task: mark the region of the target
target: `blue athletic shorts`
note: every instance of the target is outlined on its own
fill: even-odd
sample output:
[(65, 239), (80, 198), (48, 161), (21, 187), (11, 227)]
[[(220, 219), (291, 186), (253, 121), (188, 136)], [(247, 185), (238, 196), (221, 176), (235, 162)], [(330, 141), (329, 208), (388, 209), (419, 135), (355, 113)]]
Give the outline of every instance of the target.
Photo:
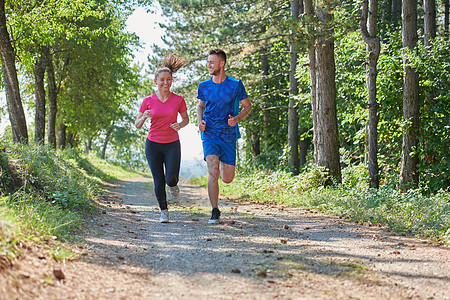
[(208, 141), (203, 141), (204, 159), (209, 155), (215, 155), (219, 156), (220, 161), (226, 164), (236, 166), (236, 142), (232, 142), (219, 140), (206, 140)]

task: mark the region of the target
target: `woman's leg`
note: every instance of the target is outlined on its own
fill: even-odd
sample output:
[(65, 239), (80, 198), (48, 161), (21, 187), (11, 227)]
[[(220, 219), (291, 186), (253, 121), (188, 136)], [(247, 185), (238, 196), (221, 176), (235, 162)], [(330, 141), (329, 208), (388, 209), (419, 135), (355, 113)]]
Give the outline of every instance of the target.
[(154, 182), (155, 194), (161, 210), (167, 209), (167, 204), (165, 188), (165, 180), (163, 164), (164, 162), (164, 144), (156, 143), (151, 141), (147, 139), (146, 142), (145, 152), (146, 156), (153, 178)]
[(179, 180), (179, 176), (181, 159), (181, 148), (179, 140), (176, 141), (167, 145), (164, 157), (165, 168), (166, 170), (165, 177), (165, 181), (170, 188), (177, 185)]

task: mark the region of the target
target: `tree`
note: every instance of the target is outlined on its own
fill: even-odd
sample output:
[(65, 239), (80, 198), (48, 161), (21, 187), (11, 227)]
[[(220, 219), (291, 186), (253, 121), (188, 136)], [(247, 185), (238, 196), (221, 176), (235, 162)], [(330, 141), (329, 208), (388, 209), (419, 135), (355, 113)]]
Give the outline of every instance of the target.
[(378, 155), (378, 119), (379, 119), (377, 111), (378, 107), (376, 82), (377, 78), (377, 64), (380, 51), (380, 40), (376, 37), (377, 33), (377, 22), (378, 0), (364, 0), (362, 10), (361, 23), (360, 21), (361, 33), (368, 46), (369, 56), (367, 60), (369, 69), (367, 81), (368, 97), (369, 120), (368, 149), (369, 163), (368, 161), (370, 183), (369, 184), (371, 188), (379, 188), (379, 171), (377, 155)]
[(391, 12), (393, 19), (397, 19), (401, 17), (402, 13), (402, 4), (403, 6), (402, 0), (392, 0)]
[(417, 73), (412, 67), (408, 58), (408, 50), (411, 51), (415, 48), (418, 40), (417, 33), (417, 1), (411, 0), (403, 0), (402, 5), (402, 43), (404, 50), (403, 62), (404, 76), (403, 101), (403, 114), (404, 122), (401, 163), (400, 176), (400, 185), (403, 190), (417, 184), (419, 179), (419, 174), (417, 166), (419, 161), (417, 145), (418, 145), (417, 135), (419, 127), (419, 78)]
[(28, 134), (25, 116), (22, 104), (16, 66), (15, 63), (15, 52), (12, 46), (10, 36), (7, 27), (7, 23), (5, 7), (5, 0), (0, 0), (0, 52), (4, 82), (8, 107), (9, 116), (11, 124), (13, 136), (13, 140), (16, 142), (28, 143)]
[(315, 132), (317, 135), (314, 146), (317, 148), (317, 165), (326, 167), (334, 178), (339, 181), (341, 180), (338, 134), (336, 104), (335, 66), (334, 55), (334, 42), (332, 32), (334, 31), (328, 26), (333, 18), (332, 8), (321, 6), (315, 6), (315, 13), (318, 20), (323, 27), (327, 29), (320, 32), (316, 42), (315, 51), (316, 91), (316, 117)]
[(429, 47), (433, 39), (436, 38), (436, 4), (435, 0), (424, 0), (424, 43), (425, 47)]
[[(317, 101), (316, 97), (317, 93), (316, 86), (317, 86), (316, 81), (316, 59), (314, 42), (309, 44), (308, 53), (308, 62), (310, 74), (310, 91), (312, 115), (313, 127), (313, 135), (314, 155), (314, 159), (316, 163), (318, 159), (317, 149), (319, 148), (316, 146), (317, 132)], [(313, 19), (314, 14), (314, 8), (312, 0), (304, 0), (304, 5), (305, 13), (306, 17)]]
[(35, 119), (35, 142), (39, 144), (44, 144), (45, 136), (45, 106), (46, 102), (45, 93), (45, 85), (44, 81), (47, 62), (47, 53), (48, 49), (46, 47), (42, 47), (34, 68), (35, 88), (35, 104), (36, 108)]
[[(299, 142), (298, 133), (298, 127), (299, 123), (297, 99), (296, 98), (298, 94), (298, 84), (295, 76), (298, 56), (297, 53), (297, 48), (295, 40), (291, 36), (290, 53), (290, 61), (289, 88), (290, 94), (288, 108), (288, 146), (290, 150), (290, 156), (289, 161), (290, 171), (296, 176), (299, 172), (299, 159), (298, 146)], [(302, 0), (296, 0), (290, 2), (291, 16), (294, 22), (298, 21), (298, 17), (303, 5), (300, 6), (300, 2), (303, 4)]]
[(58, 90), (55, 76), (55, 72), (53, 62), (53, 57), (51, 52), (47, 50), (47, 64), (46, 68), (47, 72), (48, 88), (48, 104), (49, 102), (48, 111), (48, 143), (52, 148), (56, 148), (56, 126), (57, 108), (58, 110), (57, 104), (57, 100)]
[(448, 0), (444, 0), (444, 7), (445, 5), (444, 12), (444, 36), (449, 37), (449, 32), (450, 16), (450, 1)]

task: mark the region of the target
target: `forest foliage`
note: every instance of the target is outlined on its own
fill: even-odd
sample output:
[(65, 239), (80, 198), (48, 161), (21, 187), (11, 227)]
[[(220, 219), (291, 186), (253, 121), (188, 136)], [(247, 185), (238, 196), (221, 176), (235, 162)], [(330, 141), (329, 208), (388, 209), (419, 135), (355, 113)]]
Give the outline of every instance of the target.
[[(257, 1), (199, 0), (121, 1), (117, 0), (31, 1), (5, 1), (6, 23), (16, 53), (22, 99), (29, 115), (37, 115), (36, 84), (33, 72), (44, 48), (49, 49), (57, 94), (57, 138), (59, 147), (83, 148), (135, 168), (143, 168), (145, 164), (141, 148), (145, 133), (132, 127), (136, 106), (144, 96), (152, 92), (152, 74), (143, 74), (140, 66), (132, 66), (132, 52), (139, 46), (138, 37), (126, 31), (126, 20), (136, 6), (141, 5), (151, 10), (157, 2), (166, 21), (163, 25), (165, 46), (153, 46), (153, 55), (149, 60), (150, 69), (156, 68), (164, 55), (173, 52), (190, 61), (177, 90), (189, 103), (191, 120), (196, 120), (196, 89), (199, 82), (208, 78), (204, 62), (209, 49), (222, 48), (228, 53), (227, 74), (243, 81), (253, 105), (252, 113), (242, 122), (243, 146), (240, 150), (240, 168), (290, 172), (291, 148), (288, 144), (288, 129), (289, 105), (293, 102), (298, 116), (298, 151), (304, 150), (305, 159), (302, 170), (315, 161), (313, 115), (308, 50), (317, 44), (318, 39), (332, 39), (334, 48), (336, 101), (340, 165), (342, 169), (357, 165), (367, 166), (368, 145), (367, 72), (367, 47), (361, 35), (359, 24), (362, 5), (360, 1), (315, 1), (313, 6), (333, 16), (328, 22), (319, 22), (316, 16), (301, 12), (297, 19), (291, 16), (292, 1), (282, 0)], [(404, 119), (402, 98), (404, 90), (403, 60), (405, 56), (419, 76), (420, 126), (417, 133), (418, 143), (408, 155), (418, 158), (417, 170), (420, 177), (420, 186), (432, 194), (447, 189), (450, 182), (450, 115), (449, 93), (450, 75), (449, 36), (445, 2), (436, 1), (436, 36), (429, 47), (424, 46), (424, 6), (417, 1), (419, 41), (413, 51), (404, 51), (402, 44), (402, 18), (391, 6), (394, 0), (382, 0), (378, 2), (377, 34), (381, 42), (381, 51), (378, 62), (377, 92), (378, 108), (378, 156), (380, 184), (384, 184), (400, 173), (403, 135), (411, 121)], [(299, 93), (290, 93), (290, 72), (295, 72)], [(47, 68), (45, 82), (47, 107), (50, 96), (51, 79)], [(37, 121), (27, 123), (31, 141), (38, 131)], [(291, 44), (297, 57), (295, 70), (291, 70)], [(2, 137), (4, 141), (14, 138), (10, 126)], [(2, 118), (6, 118), (8, 109), (2, 106)], [(300, 11), (308, 1), (298, 1)], [(50, 117), (50, 109), (43, 118)]]

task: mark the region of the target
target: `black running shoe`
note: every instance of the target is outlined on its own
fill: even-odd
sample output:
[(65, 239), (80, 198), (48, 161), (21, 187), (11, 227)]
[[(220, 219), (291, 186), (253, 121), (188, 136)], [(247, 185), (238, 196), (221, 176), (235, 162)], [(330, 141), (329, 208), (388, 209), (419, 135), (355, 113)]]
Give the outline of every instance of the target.
[(211, 217), (208, 222), (210, 224), (212, 224), (219, 223), (220, 217), (220, 212), (218, 208), (213, 208)]

